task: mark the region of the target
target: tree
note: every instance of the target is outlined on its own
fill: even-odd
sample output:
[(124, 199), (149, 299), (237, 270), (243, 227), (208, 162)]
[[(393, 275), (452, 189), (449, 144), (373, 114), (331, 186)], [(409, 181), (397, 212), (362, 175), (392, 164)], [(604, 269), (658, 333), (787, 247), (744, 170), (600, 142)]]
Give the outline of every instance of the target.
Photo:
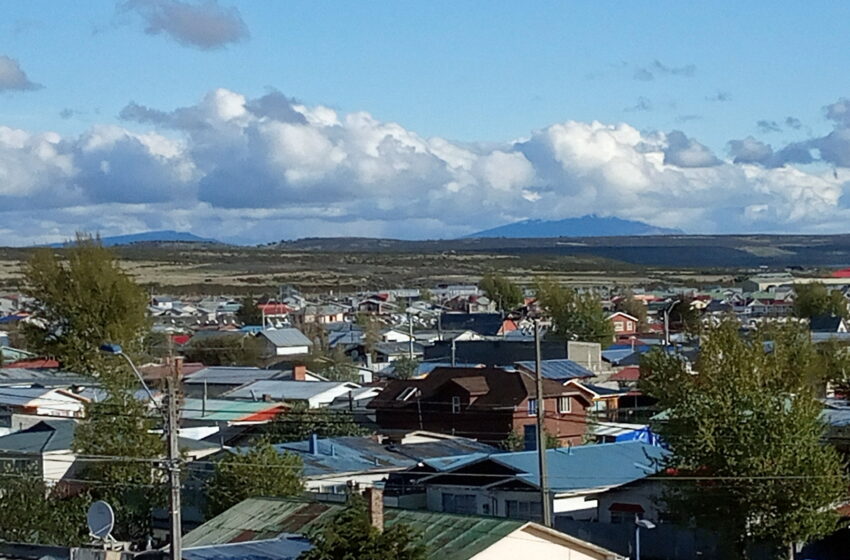
[(306, 440), (313, 434), (323, 438), (349, 436), (361, 436), (370, 433), (356, 423), (351, 412), (343, 410), (319, 409), (310, 409), (305, 405), (300, 403), (292, 406), (290, 410), (279, 415), (271, 422), (264, 426), (262, 438), (266, 439), (275, 443), (281, 443)]
[(580, 293), (570, 288), (565, 288), (553, 280), (547, 279), (539, 282), (536, 289), (538, 301), (551, 318), (556, 333), (566, 341), (575, 340), (581, 341), (598, 342), (604, 347), (611, 344), (614, 335), (613, 324), (607, 318), (598, 296), (591, 292), (584, 292)]
[(262, 366), (262, 345), (258, 339), (249, 335), (244, 336), (220, 334), (222, 335), (208, 336), (191, 339), (184, 351), (187, 360), (202, 363), (208, 366)]
[[(518, 431), (512, 431), (505, 440), (502, 440), (501, 447), (507, 451), (521, 451), (525, 450), (525, 439)], [(544, 430), (544, 447), (547, 449), (556, 449), (562, 447), (561, 441), (555, 436), (549, 432)], [(536, 448), (536, 435), (535, 437), (535, 450)]]
[(642, 301), (638, 300), (634, 297), (634, 293), (630, 291), (626, 291), (622, 299), (619, 300), (616, 305), (616, 310), (632, 316), (638, 319), (638, 331), (643, 332), (647, 325), (647, 306)]
[(209, 516), (215, 516), (247, 498), (260, 496), (281, 497), (299, 495), (303, 490), (303, 465), (299, 456), (288, 452), (280, 453), (265, 439), (244, 452), (232, 453), (216, 464), (214, 473), (208, 484), (207, 491), (207, 512)]
[(67, 260), (61, 260), (52, 249), (37, 250), (23, 269), (24, 284), (23, 293), (31, 298), (32, 320), (21, 325), (30, 350), (42, 355), (56, 357), (66, 369), (85, 375), (98, 376), (101, 382), (114, 386), (130, 387), (136, 382), (126, 367), (115, 367), (116, 361), (98, 352), (99, 346), (107, 342), (121, 345), (125, 351), (132, 354), (139, 351), (149, 324), (146, 316), (147, 298), (143, 290), (121, 269), (114, 254), (90, 236), (79, 234), (75, 244), (66, 251)]
[(797, 317), (810, 319), (822, 315), (836, 315), (846, 319), (850, 317), (848, 310), (847, 300), (841, 291), (834, 289), (830, 290), (823, 284), (819, 282), (795, 285), (794, 313)]
[(658, 351), (648, 354), (641, 365), (641, 389), (657, 401), (668, 417), (651, 425), (672, 451), (665, 464), (681, 477), (665, 498), (672, 513), (717, 533), (731, 547), (724, 557), (745, 558), (754, 544), (764, 544), (786, 552), (789, 545), (823, 536), (837, 529), (834, 506), (845, 498), (848, 482), (836, 450), (823, 442), (825, 427), (819, 417), (823, 406), (815, 399), (816, 389), (823, 382), (825, 358), (799, 325), (771, 326), (745, 339), (739, 336), (737, 323), (727, 321), (705, 332), (696, 374), (689, 373), (677, 355)]
[(505, 311), (511, 310), (523, 303), (524, 296), (521, 288), (503, 276), (496, 274), (489, 273), (484, 275), (480, 281), (478, 286), (490, 300), (496, 302), (500, 310)]
[(410, 379), (416, 375), (420, 364), (417, 359), (406, 356), (402, 356), (392, 362), (393, 370), (399, 379)]
[(91, 482), (90, 494), (93, 499), (108, 501), (116, 513), (115, 538), (142, 543), (152, 534), (151, 510), (165, 503), (164, 473), (159, 465), (165, 450), (165, 444), (153, 430), (156, 422), (147, 414), (146, 405), (129, 392), (111, 392), (102, 402), (92, 402), (87, 405), (85, 417), (76, 428), (73, 447), (78, 456), (81, 479)]
[(300, 560), (426, 560), (426, 550), (420, 535), (406, 524), (396, 524), (382, 531), (371, 525), (365, 501), (360, 496), (352, 495), (344, 508), (329, 521), (318, 528), (307, 533), (314, 548), (301, 554)]
[(253, 296), (249, 295), (242, 298), (240, 307), (236, 314), (236, 318), (244, 325), (258, 326), (263, 324), (263, 316), (262, 312), (259, 308), (257, 302)]
[(363, 313), (359, 313), (356, 317), (356, 321), (363, 331), (363, 345), (365, 350), (374, 362), (375, 358), (375, 351), (377, 344), (381, 342), (381, 333), (382, 323), (371, 314)]
[(80, 546), (89, 541), (84, 520), (90, 500), (89, 495), (81, 494), (76, 496), (62, 497), (48, 488), (36, 469), (32, 468), (17, 469), (7, 465), (0, 469), (0, 541), (37, 543), (46, 545), (67, 546)]

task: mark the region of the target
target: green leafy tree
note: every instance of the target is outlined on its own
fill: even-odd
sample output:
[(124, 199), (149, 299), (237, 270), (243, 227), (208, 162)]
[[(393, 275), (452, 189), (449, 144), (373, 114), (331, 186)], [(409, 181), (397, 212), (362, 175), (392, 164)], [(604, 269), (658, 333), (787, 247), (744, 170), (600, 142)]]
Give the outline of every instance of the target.
[(846, 319), (850, 317), (848, 310), (847, 300), (841, 291), (827, 288), (824, 284), (817, 282), (812, 283), (795, 285), (794, 312), (797, 317), (810, 319), (815, 316), (826, 315), (836, 315)]
[(62, 546), (79, 546), (88, 541), (85, 518), (90, 499), (87, 494), (63, 497), (49, 489), (36, 469), (27, 467), (21, 469), (5, 465), (0, 470), (0, 537), (0, 541), (28, 543)]
[(209, 516), (217, 515), (247, 498), (263, 496), (270, 497), (282, 497), (299, 495), (303, 490), (303, 465), (299, 456), (288, 452), (280, 453), (267, 441), (261, 441), (243, 453), (232, 453), (216, 464), (214, 473), (208, 484), (207, 491), (207, 512)]
[[(501, 443), (501, 447), (507, 451), (521, 451), (525, 450), (525, 441), (523, 435), (516, 431), (512, 431), (506, 439)], [(556, 449), (562, 447), (561, 441), (555, 436), (549, 432), (544, 430), (544, 445), (546, 449)]]
[(257, 338), (249, 335), (242, 336), (230, 335), (217, 335), (190, 339), (184, 351), (187, 360), (202, 363), (208, 366), (258, 366), (263, 365), (262, 352), (262, 344)]
[(416, 375), (420, 364), (418, 359), (402, 356), (392, 362), (393, 369), (396, 375), (400, 379), (410, 379)]
[(90, 236), (78, 235), (76, 243), (64, 252), (66, 258), (62, 259), (51, 249), (39, 249), (25, 265), (23, 271), (24, 286), (23, 292), (32, 299), (31, 308), (33, 320), (22, 325), (30, 350), (43, 355), (56, 357), (65, 369), (87, 375), (98, 376), (101, 381), (113, 387), (128, 387), (134, 384), (132, 374), (125, 367), (115, 367), (115, 361), (102, 355), (97, 349), (105, 342), (120, 344), (126, 352), (133, 354), (139, 351), (149, 324), (146, 316), (147, 298), (143, 290), (121, 269), (114, 254)]
[(617, 302), (616, 306), (616, 310), (632, 316), (638, 319), (638, 330), (641, 332), (645, 330), (647, 326), (647, 306), (641, 301), (635, 298), (633, 292), (627, 291), (622, 299)]
[(373, 362), (375, 359), (375, 352), (377, 344), (381, 342), (381, 331), (383, 324), (377, 318), (370, 314), (365, 313), (361, 313), (356, 316), (356, 321), (363, 331), (363, 345), (365, 350), (371, 357)]
[(300, 403), (295, 405), (289, 410), (281, 414), (264, 426), (262, 438), (275, 443), (281, 443), (307, 440), (313, 433), (322, 438), (349, 436), (361, 436), (370, 433), (356, 423), (351, 412), (343, 410), (319, 409), (310, 409), (304, 404)]
[(566, 341), (574, 340), (589, 342), (598, 342), (604, 347), (612, 343), (614, 334), (612, 322), (607, 319), (600, 300), (598, 296), (591, 292), (581, 292), (565, 287), (550, 279), (545, 279), (537, 283), (537, 297), (540, 304), (546, 311), (551, 318), (556, 334)]
[(677, 355), (656, 351), (649, 354), (641, 365), (641, 389), (656, 399), (668, 418), (653, 422), (652, 428), (666, 441), (671, 453), (666, 463), (682, 480), (675, 482), (666, 498), (669, 509), (680, 517), (719, 534), (720, 541), (730, 547), (723, 558), (745, 558), (756, 543), (774, 547), (780, 556), (793, 543), (806, 542), (836, 530), (835, 505), (846, 498), (848, 482), (836, 450), (823, 442), (825, 427), (819, 417), (823, 406), (815, 399), (816, 387), (823, 382), (825, 358), (811, 343), (807, 333), (797, 325), (772, 326), (745, 339), (740, 336), (736, 322), (728, 321), (705, 331), (696, 375), (689, 372)]
[(244, 325), (258, 326), (263, 324), (263, 316), (262, 312), (259, 308), (257, 302), (252, 295), (248, 295), (241, 299), (241, 306), (236, 314), (236, 319)]
[(159, 465), (165, 451), (165, 444), (152, 430), (156, 427), (144, 404), (130, 393), (114, 392), (102, 401), (87, 404), (85, 417), (76, 428), (73, 446), (78, 456), (81, 479), (92, 482), (89, 492), (93, 499), (109, 502), (116, 514), (116, 527), (113, 535), (120, 540), (143, 542), (151, 533), (151, 510), (165, 503), (164, 473)]
[(345, 352), (341, 346), (337, 346), (333, 348), (324, 350), (317, 347), (312, 348), (310, 357), (307, 360), (308, 369), (329, 380), (334, 381), (360, 382), (360, 373), (358, 368), (353, 361)]
[(488, 273), (484, 275), (480, 281), (478, 286), (485, 294), (488, 298), (497, 303), (499, 309), (503, 311), (508, 311), (513, 309), (523, 303), (524, 295), (520, 287), (501, 275)]
[(382, 531), (371, 525), (365, 501), (360, 496), (352, 495), (344, 508), (320, 528), (307, 532), (313, 547), (300, 556), (298, 560), (426, 560), (426, 548), (420, 535), (406, 524), (395, 524)]

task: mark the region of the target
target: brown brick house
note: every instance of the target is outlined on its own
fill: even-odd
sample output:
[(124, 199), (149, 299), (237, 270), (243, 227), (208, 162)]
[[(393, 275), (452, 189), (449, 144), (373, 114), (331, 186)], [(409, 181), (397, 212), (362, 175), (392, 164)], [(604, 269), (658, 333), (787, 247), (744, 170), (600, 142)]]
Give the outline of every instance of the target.
[[(534, 376), (527, 372), (498, 368), (435, 368), (425, 379), (405, 380), (394, 380), (368, 405), (376, 412), (376, 421), (381, 432), (391, 436), (399, 436), (411, 431), (424, 430), (473, 438), (489, 444), (500, 444), (514, 432), (525, 438), (532, 438), (536, 419), (536, 392)], [(586, 428), (586, 411), (592, 401), (586, 392), (574, 384), (566, 385), (544, 378), (543, 383), (546, 431), (561, 440), (563, 444), (581, 444)]]

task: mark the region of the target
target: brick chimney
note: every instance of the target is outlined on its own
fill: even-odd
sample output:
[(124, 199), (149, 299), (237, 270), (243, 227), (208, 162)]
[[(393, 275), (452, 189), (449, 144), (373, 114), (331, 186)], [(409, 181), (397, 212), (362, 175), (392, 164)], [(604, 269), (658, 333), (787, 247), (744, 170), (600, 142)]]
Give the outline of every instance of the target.
[(364, 490), (364, 496), (367, 502), (367, 509), (371, 525), (379, 530), (383, 531), (384, 525), (384, 514), (383, 491), (377, 488), (371, 487)]
[(307, 371), (306, 365), (302, 364), (297, 364), (293, 366), (293, 370), (292, 379), (296, 381), (306, 381), (306, 377)]

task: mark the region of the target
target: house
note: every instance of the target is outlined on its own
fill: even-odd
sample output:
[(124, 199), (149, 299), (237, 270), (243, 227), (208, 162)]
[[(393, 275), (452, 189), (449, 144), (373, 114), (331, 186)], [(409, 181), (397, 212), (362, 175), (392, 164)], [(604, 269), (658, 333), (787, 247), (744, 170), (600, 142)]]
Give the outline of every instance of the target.
[(637, 334), (639, 329), (639, 319), (624, 312), (619, 311), (608, 315), (606, 319), (613, 324), (614, 332), (615, 336), (630, 335)]
[(258, 335), (261, 339), (263, 343), (263, 354), (267, 357), (307, 355), (314, 343), (299, 330), (295, 328), (283, 328), (281, 329), (264, 329)]
[[(557, 359), (553, 360), (541, 360), (541, 374), (545, 379), (549, 379), (563, 383), (573, 379), (585, 379), (593, 377), (594, 373), (576, 362), (568, 359)], [(516, 363), (516, 367), (532, 375), (536, 374), (536, 361), (523, 361)]]
[(810, 331), (814, 333), (847, 333), (848, 331), (847, 324), (842, 317), (833, 315), (819, 315), (811, 318), (809, 323)]
[[(489, 367), (477, 368), (435, 368), (425, 379), (391, 380), (382, 393), (374, 398), (368, 406), (376, 412), (376, 421), (382, 433), (389, 435), (397, 435), (416, 430), (424, 430), (470, 437), (491, 444), (498, 445), (513, 434), (519, 434), (529, 442), (535, 442), (537, 401), (534, 377), (526, 372)], [(553, 380), (543, 379), (545, 403), (545, 426), (548, 433), (565, 443), (579, 443), (586, 431), (586, 412), (591, 403), (585, 392), (573, 386), (567, 387)]]
[[(535, 360), (535, 345), (533, 341), (499, 339), (495, 340), (438, 341), (424, 349), (424, 361), (438, 361), (450, 363), (479, 363), (491, 366), (511, 366), (517, 362)], [(542, 340), (541, 345), (541, 355), (544, 360), (568, 358), (566, 349), (562, 341), (554, 340)]]
[(76, 469), (75, 461), (76, 457), (72, 450), (76, 421), (68, 419), (52, 419), (39, 422), (26, 429), (0, 436), (0, 465), (13, 465), (18, 468), (26, 465), (34, 469), (34, 474), (41, 477), (49, 485), (55, 484), (64, 478), (72, 477)]
[[(427, 510), (532, 520), (541, 519), (538, 457), (535, 451), (487, 454), (479, 454), (443, 459), (426, 460), (402, 474), (391, 476), (386, 485), (387, 495), (396, 494), (402, 486), (410, 494), (413, 487), (425, 495)], [(555, 515), (577, 519), (590, 519), (595, 517), (598, 494), (653, 475), (661, 470), (661, 460), (667, 452), (663, 448), (638, 441), (564, 447), (546, 450), (548, 479)]]
[[(397, 524), (407, 525), (424, 540), (427, 560), (515, 560), (520, 556), (539, 559), (562, 558), (573, 560), (626, 560), (623, 556), (569, 535), (529, 522), (487, 517), (457, 515), (371, 506), (370, 512), (372, 523), (382, 527), (391, 527)], [(281, 537), (292, 538), (293, 534), (308, 534), (330, 522), (343, 506), (331, 504), (270, 498), (249, 498), (193, 530), (184, 536), (183, 543), (188, 550), (230, 543), (264, 542)], [(288, 554), (294, 554), (294, 545), (286, 548)], [(216, 555), (215, 559), (232, 558), (226, 555)], [(375, 499), (380, 500), (380, 494), (375, 492)]]
[(88, 399), (68, 390), (34, 386), (32, 387), (4, 387), (0, 394), (0, 409), (7, 413), (51, 417), (79, 418), (83, 416)]
[(512, 320), (507, 320), (499, 313), (453, 313), (442, 313), (439, 317), (439, 328), (444, 330), (471, 331), (484, 336), (501, 336), (510, 330), (515, 330), (516, 326)]
[(361, 387), (357, 384), (350, 382), (287, 380), (270, 379), (251, 382), (221, 395), (223, 398), (245, 400), (284, 401), (288, 403), (304, 403), (310, 408), (319, 408), (328, 406), (339, 397), (346, 396)]
[(303, 366), (296, 365), (291, 370), (269, 369), (263, 369), (255, 367), (212, 366), (197, 370), (184, 376), (183, 381), (183, 387), (186, 395), (192, 397), (217, 397), (227, 392), (257, 381), (279, 379), (297, 379), (303, 374), (305, 380), (310, 376)]
[[(269, 422), (287, 410), (288, 406), (279, 402), (224, 400), (226, 399), (207, 399), (185, 398), (181, 408), (181, 425), (187, 428), (198, 427), (215, 428), (219, 429), (230, 426), (246, 424), (261, 424)], [(209, 432), (215, 433), (216, 429)]]

